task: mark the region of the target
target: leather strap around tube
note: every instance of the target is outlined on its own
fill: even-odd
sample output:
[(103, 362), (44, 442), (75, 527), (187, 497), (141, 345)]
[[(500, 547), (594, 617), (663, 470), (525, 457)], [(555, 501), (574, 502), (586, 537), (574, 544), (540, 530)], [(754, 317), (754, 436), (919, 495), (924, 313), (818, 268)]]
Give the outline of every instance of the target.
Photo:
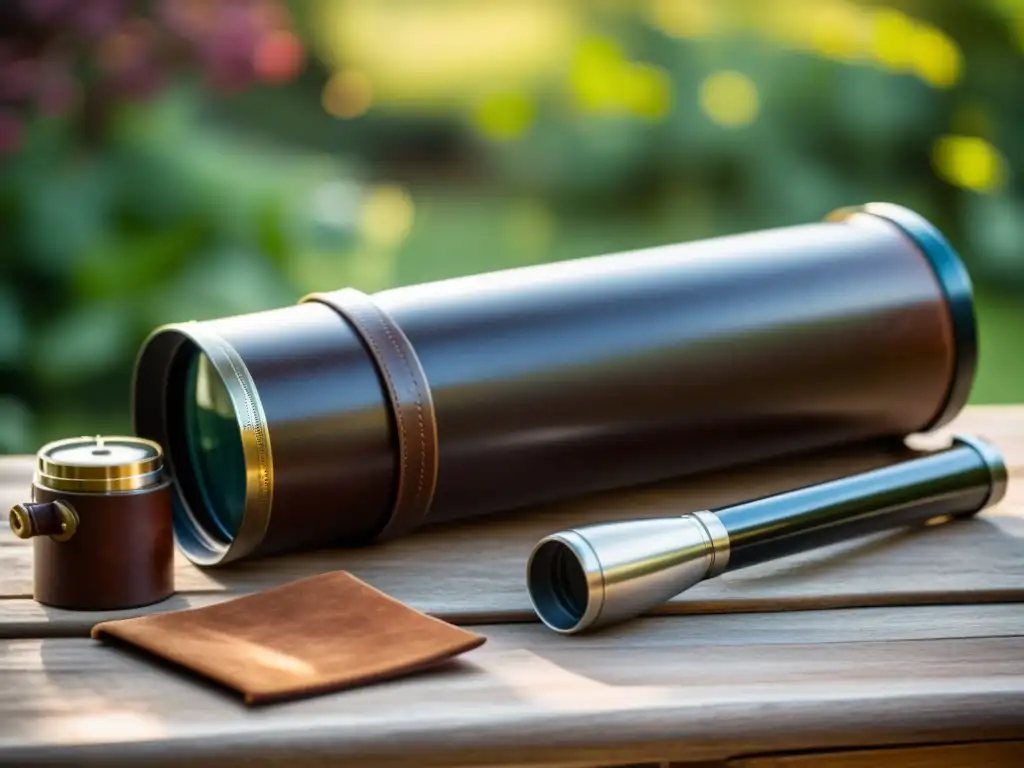
[(438, 464), (438, 449), (436, 417), (428, 381), (411, 343), (393, 319), (367, 295), (355, 289), (347, 288), (335, 292), (310, 294), (301, 299), (299, 303), (318, 302), (330, 307), (353, 327), (369, 351), (385, 384), (394, 414), (400, 459), (394, 505), (388, 521), (375, 540), (385, 540), (410, 532), (422, 523), (430, 507), (435, 492)]

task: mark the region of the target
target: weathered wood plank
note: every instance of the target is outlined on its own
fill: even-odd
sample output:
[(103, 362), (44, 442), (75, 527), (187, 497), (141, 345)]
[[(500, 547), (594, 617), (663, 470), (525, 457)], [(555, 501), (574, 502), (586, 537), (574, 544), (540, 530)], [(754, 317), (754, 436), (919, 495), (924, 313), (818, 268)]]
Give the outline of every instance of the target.
[(948, 744), (925, 747), (893, 748), (878, 750), (854, 750), (845, 752), (753, 757), (734, 760), (728, 763), (728, 768), (1009, 768), (1024, 765), (1024, 741), (1008, 741), (971, 744)]
[(1015, 603), (994, 605), (883, 607), (769, 613), (696, 615), (684, 617), (658, 617), (617, 625), (595, 633), (565, 639), (531, 623), (501, 625), (500, 635), (490, 640), (491, 648), (500, 645), (562, 649), (570, 646), (591, 649), (601, 648), (640, 651), (657, 647), (688, 647), (738, 645), (754, 648), (764, 645), (778, 645), (936, 640), (1024, 636), (1024, 605)]
[[(856, 447), (804, 456), (656, 486), (601, 495), (578, 501), (431, 529), (393, 543), (357, 550), (335, 550), (278, 558), (205, 571), (196, 568), (179, 556), (176, 574), (180, 597), (163, 608), (197, 604), (261, 589), (315, 573), (343, 568), (421, 610), (469, 623), (528, 620), (532, 617), (522, 575), (526, 556), (538, 537), (562, 527), (596, 521), (671, 513), (719, 505), (885, 464), (896, 457), (891, 449)], [(698, 586), (661, 610), (691, 612), (781, 610), (839, 606), (1024, 600), (1024, 538), (1011, 535), (1018, 520), (998, 525), (983, 519), (921, 531), (886, 534), (769, 563)], [(44, 608), (23, 600), (31, 595), (31, 547), (0, 527), (0, 636), (22, 633), (38, 635), (80, 634), (93, 618)], [(926, 439), (932, 442), (955, 430), (987, 436), (1002, 448), (1015, 475), (1024, 475), (1024, 407), (968, 409), (952, 428)], [(13, 502), (27, 489), (26, 461), (4, 460), (0, 462), (0, 502)], [(995, 513), (1024, 519), (1024, 489), (1011, 482), (1011, 493)]]
[[(795, 558), (731, 574), (700, 585), (671, 602), (652, 611), (654, 615), (734, 613), (896, 605), (943, 605), (1024, 602), (1024, 519), (1000, 520), (998, 526), (987, 519), (954, 523), (909, 533), (899, 533), (820, 551), (816, 557)], [(364, 580), (421, 610), (461, 624), (534, 621), (522, 574), (521, 551), (483, 544), (479, 556), (488, 560), (466, 559), (448, 562), (437, 556), (420, 563), (396, 556), (391, 568), (382, 558), (350, 569)], [(205, 605), (261, 587), (247, 581), (231, 592), (182, 593), (159, 605), (119, 612), (74, 612), (46, 607), (27, 599), (0, 600), (0, 637), (42, 637), (85, 636), (97, 621)], [(301, 575), (286, 570), (275, 572), (276, 580), (263, 582), (265, 587)], [(316, 562), (325, 571), (344, 564), (330, 560)]]
[[(436, 671), (358, 690), (260, 709), (246, 709), (233, 695), (136, 654), (83, 639), (0, 641), (0, 765), (98, 763), (105, 765), (260, 765), (287, 758), (289, 766), (334, 765), (483, 765), (719, 760), (749, 754), (1015, 738), (1024, 731), (1024, 636), (892, 642), (769, 642), (755, 646), (692, 640), (681, 619), (647, 619), (602, 637), (564, 639), (537, 626), (481, 628), (489, 644)], [(835, 639), (854, 635), (860, 622), (839, 611), (822, 614)], [(758, 636), (759, 617), (748, 617), (750, 638)], [(800, 630), (795, 626), (776, 635), (793, 641)]]
[[(964, 605), (909, 605), (851, 608), (784, 610), (769, 612), (688, 613), (681, 625), (663, 620), (676, 613), (655, 613), (662, 621), (644, 622), (641, 635), (643, 644), (654, 642), (663, 634), (674, 641), (678, 637), (685, 637), (691, 642), (706, 641), (714, 644), (788, 642), (802, 638), (808, 642), (833, 642), (863, 640), (943, 639), (1024, 635), (1024, 602), (980, 604), (974, 602)], [(95, 623), (138, 615), (135, 611), (105, 612), (62, 612), (54, 619), (46, 608), (26, 599), (2, 603), (0, 639), (67, 637), (87, 637)], [(196, 608), (221, 600), (221, 595), (183, 596), (179, 595), (155, 607), (154, 612)], [(633, 623), (628, 623), (591, 636), (583, 636), (578, 642), (632, 644)], [(519, 622), (506, 623), (508, 637), (532, 636), (536, 630), (534, 617), (530, 616)], [(466, 620), (453, 619), (457, 624), (482, 627), (488, 623), (473, 615)], [(750, 636), (751, 627), (756, 625), (757, 636)]]

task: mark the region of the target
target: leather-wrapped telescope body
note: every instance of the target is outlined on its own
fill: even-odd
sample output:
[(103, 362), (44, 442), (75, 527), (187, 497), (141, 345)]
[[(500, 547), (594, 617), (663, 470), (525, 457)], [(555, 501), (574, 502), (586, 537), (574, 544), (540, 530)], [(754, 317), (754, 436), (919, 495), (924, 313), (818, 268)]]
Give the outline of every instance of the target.
[(137, 366), (133, 406), (136, 433), (163, 444), (176, 492), (175, 535), (182, 552), (201, 566), (315, 546), (360, 544), (405, 534), (426, 523), (478, 515), (843, 443), (919, 432), (944, 424), (964, 406), (975, 372), (976, 336), (970, 280), (958, 256), (932, 224), (902, 207), (874, 204), (837, 211), (817, 223), (402, 287), (368, 296), (350, 289), (306, 297), (294, 307), (157, 329), (144, 344)]

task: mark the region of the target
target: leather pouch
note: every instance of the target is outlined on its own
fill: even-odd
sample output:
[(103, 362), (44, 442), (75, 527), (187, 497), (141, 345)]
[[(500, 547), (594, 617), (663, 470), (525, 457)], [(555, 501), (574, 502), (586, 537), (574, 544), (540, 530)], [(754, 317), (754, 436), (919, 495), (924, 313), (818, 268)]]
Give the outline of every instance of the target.
[(403, 675), (453, 657), (482, 645), (486, 638), (414, 610), (341, 570), (299, 580), (282, 586), (207, 607), (106, 622), (95, 625), (91, 632), (93, 639), (115, 638), (189, 669), (241, 693), (248, 705), (303, 697), (359, 686)]

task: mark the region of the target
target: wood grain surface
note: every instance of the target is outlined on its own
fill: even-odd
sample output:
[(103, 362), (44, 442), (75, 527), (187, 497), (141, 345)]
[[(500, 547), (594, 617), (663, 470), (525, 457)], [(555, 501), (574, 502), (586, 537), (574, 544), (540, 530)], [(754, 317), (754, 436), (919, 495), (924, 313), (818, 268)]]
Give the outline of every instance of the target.
[[(176, 572), (177, 596), (165, 604), (120, 614), (90, 616), (45, 608), (25, 599), (31, 597), (31, 546), (0, 526), (0, 599), (9, 601), (0, 613), (0, 637), (85, 635), (93, 620), (195, 606), (329, 570), (344, 569), (420, 610), (465, 624), (533, 620), (524, 581), (524, 563), (532, 545), (543, 535), (569, 526), (598, 521), (677, 513), (721, 505), (881, 465), (906, 455), (894, 447), (864, 446), (801, 456), (672, 483), (600, 495), (572, 502), (429, 529), (396, 542), (355, 550), (331, 550), (237, 564), (226, 568), (200, 570), (179, 555)], [(1011, 481), (1008, 497), (993, 513), (1017, 519), (994, 524), (990, 513), (979, 519), (921, 530), (892, 532), (775, 561), (700, 584), (660, 609), (660, 613), (782, 610), (896, 604), (965, 603), (1024, 600), (1024, 541), (1013, 533), (1024, 535), (1024, 496)], [(1024, 407), (996, 408), (969, 408), (951, 428), (917, 442), (937, 443), (956, 430), (988, 437), (1001, 448), (1012, 473), (1024, 475)], [(31, 473), (31, 460), (4, 459), (0, 461), (0, 508), (24, 497)]]
[(931, 768), (938, 765), (944, 768), (1017, 768), (1024, 765), (1024, 741), (1007, 741), (970, 744), (950, 744), (927, 747), (921, 747), (857, 750), (833, 753), (819, 753), (754, 757), (732, 760), (727, 763), (728, 768)]
[[(1003, 631), (1019, 632), (1020, 618), (982, 608), (967, 624), (981, 637), (941, 639), (958, 620), (935, 614), (957, 608), (914, 608), (920, 615), (887, 628), (884, 614), (903, 610), (891, 608), (788, 614), (789, 626), (779, 624), (779, 615), (747, 615), (746, 632), (753, 643), (720, 643), (712, 630), (691, 637), (684, 618), (648, 619), (587, 639), (558, 637), (536, 625), (482, 627), (489, 643), (445, 667), (420, 675), (349, 692), (255, 710), (242, 705), (234, 695), (137, 654), (82, 639), (33, 639), (0, 641), (0, 675), (6, 695), (0, 702), (0, 764), (26, 766), (91, 760), (104, 765), (257, 765), (287, 756), (292, 766), (315, 765), (329, 755), (335, 765), (482, 765), (582, 761), (601, 762), (718, 760), (750, 753), (1012, 738), (1024, 729), (1024, 635), (1002, 636)], [(726, 617), (692, 617), (711, 626)]]
[[(325, 570), (346, 569), (413, 606), (470, 625), (489, 638), (485, 646), (435, 670), (368, 688), (265, 708), (246, 708), (232, 693), (139, 653), (85, 638), (95, 621), (139, 612), (89, 614), (47, 609), (31, 601), (31, 547), (0, 527), (0, 722), (0, 765), (203, 766), (527, 766), (723, 766), (769, 768), (1018, 764), (1024, 724), (1024, 487), (1024, 407), (969, 408), (949, 430), (912, 442), (934, 447), (955, 430), (987, 437), (1002, 449), (1012, 475), (1006, 501), (978, 519), (876, 536), (748, 569), (701, 585), (663, 609), (669, 615), (650, 617), (584, 637), (562, 638), (534, 622), (523, 584), (524, 558), (537, 538), (558, 528), (592, 521), (665, 514), (720, 505), (884, 464), (902, 455), (890, 446), (853, 447), (429, 530), (381, 547), (309, 553), (204, 572), (179, 559), (177, 596), (148, 610), (172, 610), (211, 603)], [(0, 458), (0, 506), (25, 498), (31, 471), (30, 458)]]

